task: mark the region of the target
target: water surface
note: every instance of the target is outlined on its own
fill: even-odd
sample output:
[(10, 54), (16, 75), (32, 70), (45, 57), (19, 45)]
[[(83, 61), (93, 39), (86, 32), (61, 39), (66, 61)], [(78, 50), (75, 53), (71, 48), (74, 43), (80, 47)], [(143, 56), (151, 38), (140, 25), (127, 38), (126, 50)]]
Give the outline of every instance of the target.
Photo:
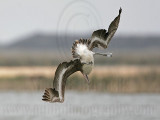
[(96, 119), (105, 120), (107, 119), (112, 120), (160, 120), (160, 94), (115, 94), (87, 92), (80, 92), (66, 91), (65, 99), (65, 103), (48, 103), (41, 100), (42, 99), (43, 91), (37, 92), (15, 92), (11, 91), (9, 92), (0, 92), (0, 120), (56, 120), (72, 120), (70, 119), (77, 120), (98, 120)]

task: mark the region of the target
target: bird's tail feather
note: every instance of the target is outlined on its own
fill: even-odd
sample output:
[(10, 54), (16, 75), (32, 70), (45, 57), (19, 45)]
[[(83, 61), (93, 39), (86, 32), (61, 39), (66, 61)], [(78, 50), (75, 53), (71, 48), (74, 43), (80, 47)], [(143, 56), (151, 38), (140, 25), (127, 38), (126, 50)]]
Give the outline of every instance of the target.
[[(57, 101), (59, 97), (58, 91), (57, 91), (54, 89), (50, 88), (46, 88), (43, 96), (41, 97), (43, 97), (42, 100), (48, 102), (59, 102)], [(56, 98), (57, 98), (57, 99), (56, 100)]]

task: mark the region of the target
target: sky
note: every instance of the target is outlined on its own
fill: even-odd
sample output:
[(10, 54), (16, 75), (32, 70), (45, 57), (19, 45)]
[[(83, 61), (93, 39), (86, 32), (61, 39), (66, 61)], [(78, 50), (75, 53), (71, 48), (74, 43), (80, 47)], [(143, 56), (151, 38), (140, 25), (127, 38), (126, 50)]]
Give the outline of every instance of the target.
[(159, 4), (160, 6), (160, 0), (0, 0), (0, 44), (5, 44), (13, 42), (18, 38), (26, 36), (32, 34), (40, 32), (49, 33), (54, 33), (59, 34), (63, 32), (67, 34), (70, 33), (74, 33), (87, 32), (88, 30), (92, 31), (98, 29), (107, 29), (111, 21), (118, 15), (118, 11), (121, 6), (122, 8), (122, 14), (120, 24), (118, 30), (116, 34), (131, 35), (160, 35), (160, 15), (159, 13), (160, 9)]

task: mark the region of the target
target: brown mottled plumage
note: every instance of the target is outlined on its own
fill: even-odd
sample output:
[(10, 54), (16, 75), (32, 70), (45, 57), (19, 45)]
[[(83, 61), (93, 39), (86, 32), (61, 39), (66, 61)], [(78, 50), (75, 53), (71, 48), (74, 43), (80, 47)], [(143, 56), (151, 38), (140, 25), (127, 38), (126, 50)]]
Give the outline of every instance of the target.
[(45, 92), (43, 96), (43, 100), (42, 98), (43, 101), (52, 102), (63, 102), (64, 100), (65, 87), (66, 81), (69, 76), (75, 72), (80, 71), (82, 72), (82, 65), (79, 59), (76, 59), (76, 60), (68, 62), (64, 62), (60, 64), (59, 65), (57, 68), (57, 70), (56, 70), (53, 82), (53, 88), (46, 88)]
[(64, 101), (64, 97), (65, 87), (66, 81), (69, 76), (75, 72), (80, 71), (83, 75), (84, 77), (87, 81), (89, 84), (89, 80), (87, 75), (92, 71), (92, 68), (94, 64), (94, 60), (93, 55), (97, 54), (105, 56), (107, 56), (107, 54), (98, 53), (94, 53), (92, 50), (96, 47), (100, 47), (107, 48), (109, 43), (110, 42), (118, 27), (120, 19), (120, 17), (122, 9), (120, 7), (119, 14), (114, 20), (113, 20), (109, 26), (108, 31), (104, 29), (101, 29), (94, 31), (90, 39), (82, 39), (76, 40), (73, 44), (72, 48), (72, 52), (73, 58), (78, 58), (73, 61), (60, 63), (55, 73), (55, 76), (53, 82), (53, 88), (47, 88), (45, 91), (43, 97), (42, 95), (44, 101), (49, 102), (62, 102)]
[(106, 48), (108, 47), (108, 45), (116, 31), (118, 27), (120, 19), (120, 15), (121, 15), (122, 10), (120, 7), (119, 14), (114, 20), (113, 20), (109, 26), (108, 31), (104, 29), (101, 29), (94, 31), (90, 39), (82, 39), (82, 37), (79, 41), (77, 40), (73, 43), (72, 50), (73, 59), (74, 58), (80, 57), (76, 54), (76, 50), (75, 52), (77, 45), (77, 44), (84, 43), (82, 44), (86, 44), (86, 46), (87, 46), (89, 50), (93, 50), (93, 48), (101, 46), (101, 47)]

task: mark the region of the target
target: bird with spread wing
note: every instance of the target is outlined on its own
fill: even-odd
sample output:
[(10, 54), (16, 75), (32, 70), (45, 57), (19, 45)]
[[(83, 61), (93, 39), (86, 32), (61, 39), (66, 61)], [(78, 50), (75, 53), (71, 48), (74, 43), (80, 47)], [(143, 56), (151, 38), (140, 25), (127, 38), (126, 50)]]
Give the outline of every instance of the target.
[(67, 62), (60, 63), (56, 70), (53, 82), (53, 88), (46, 88), (42, 100), (44, 101), (53, 103), (54, 102), (64, 102), (65, 85), (66, 85), (67, 78), (72, 74), (78, 71), (80, 71), (83, 75), (87, 82), (89, 83), (88, 75), (90, 74), (94, 65), (94, 55), (99, 55), (108, 56), (108, 57), (112, 56), (112, 53), (96, 53), (92, 51), (94, 49), (92, 48), (98, 47), (107, 48), (109, 43), (114, 35), (118, 27), (120, 19), (120, 14), (121, 16), (122, 9), (120, 8), (118, 16), (112, 21), (108, 28), (108, 31), (104, 29), (101, 29), (94, 31), (90, 39), (84, 39), (76, 40), (73, 44), (72, 49), (72, 53), (74, 60)]

